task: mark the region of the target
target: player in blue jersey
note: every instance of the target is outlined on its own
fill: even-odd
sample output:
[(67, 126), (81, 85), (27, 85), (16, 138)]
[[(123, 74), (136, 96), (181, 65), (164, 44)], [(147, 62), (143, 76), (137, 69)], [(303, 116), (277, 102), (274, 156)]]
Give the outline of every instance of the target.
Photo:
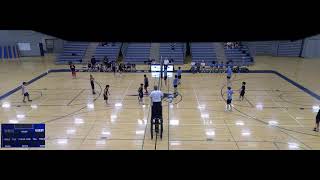
[(232, 104), (232, 99), (233, 91), (230, 86), (229, 88), (228, 86), (227, 95), (227, 102), (226, 111), (229, 111), (227, 110), (232, 111), (232, 106), (231, 102)]

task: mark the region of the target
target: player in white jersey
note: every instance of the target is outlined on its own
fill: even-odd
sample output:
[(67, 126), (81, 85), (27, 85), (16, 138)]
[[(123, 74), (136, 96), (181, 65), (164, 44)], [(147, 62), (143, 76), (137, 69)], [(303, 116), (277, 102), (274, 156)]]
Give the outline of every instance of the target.
[(29, 99), (31, 98), (30, 97), (27, 86), (28, 84), (25, 82), (23, 82), (21, 89), (22, 88), (23, 101), (25, 104), (26, 100), (25, 102), (25, 98), (26, 96), (29, 102), (33, 101)]

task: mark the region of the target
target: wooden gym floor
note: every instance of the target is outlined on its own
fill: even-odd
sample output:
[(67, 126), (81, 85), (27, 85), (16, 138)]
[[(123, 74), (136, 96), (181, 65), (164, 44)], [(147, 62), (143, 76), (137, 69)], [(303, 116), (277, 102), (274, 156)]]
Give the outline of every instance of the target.
[[(316, 113), (314, 108), (320, 104), (318, 100), (274, 74), (236, 74), (232, 80), (232, 86), (235, 92), (233, 99), (233, 112), (225, 112), (225, 88), (226, 79), (225, 74), (183, 74), (182, 84), (177, 91), (181, 94), (170, 105), (167, 101), (163, 103), (164, 129), (164, 137), (156, 142), (150, 138), (150, 112), (149, 99), (145, 97), (145, 106), (139, 105), (136, 94), (139, 84), (143, 82), (143, 73), (133, 73), (114, 76), (110, 73), (92, 73), (96, 81), (97, 95), (91, 94), (88, 72), (78, 73), (78, 79), (71, 79), (71, 73), (51, 73), (30, 85), (29, 89), (33, 102), (24, 104), (22, 101), (21, 90), (2, 100), (1, 104), (10, 104), (9, 108), (0, 107), (0, 123), (14, 122), (21, 123), (46, 123), (46, 149), (96, 149), (151, 150), (155, 149), (159, 150), (218, 149), (235, 150), (256, 149), (277, 150), (294, 149), (320, 149), (320, 134), (312, 131)], [(284, 58), (258, 57), (256, 64), (251, 69), (276, 70), (319, 95), (318, 73), (319, 60), (307, 60), (295, 58)], [(23, 81), (27, 81), (40, 74), (49, 68), (68, 68), (64, 66), (56, 66), (50, 58), (26, 60), (21, 63), (0, 63), (1, 81), (0, 95), (17, 86)], [(110, 84), (110, 104), (106, 106), (100, 93), (106, 84)], [(238, 90), (241, 86), (241, 81), (247, 81), (246, 100), (238, 101)], [(172, 78), (169, 78), (169, 86), (161, 85), (162, 92), (172, 92)], [(152, 73), (148, 74), (151, 86), (158, 83), (158, 79)]]

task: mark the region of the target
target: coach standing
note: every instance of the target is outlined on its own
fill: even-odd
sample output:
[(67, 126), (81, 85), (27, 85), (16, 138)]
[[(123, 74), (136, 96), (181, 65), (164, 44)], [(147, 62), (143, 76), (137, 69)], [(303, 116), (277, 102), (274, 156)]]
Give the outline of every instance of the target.
[(319, 110), (316, 117), (316, 122), (315, 126), (314, 131), (319, 132), (319, 128), (320, 118), (320, 108)]

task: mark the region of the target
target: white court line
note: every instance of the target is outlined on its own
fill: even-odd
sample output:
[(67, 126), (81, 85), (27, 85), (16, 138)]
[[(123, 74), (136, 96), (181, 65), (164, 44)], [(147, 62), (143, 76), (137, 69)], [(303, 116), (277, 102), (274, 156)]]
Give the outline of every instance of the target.
[[(30, 107), (32, 106), (30, 105), (32, 104), (36, 101), (32, 101), (32, 103), (30, 104), (29, 108), (31, 108), (28, 112), (27, 110), (25, 113), (25, 116), (27, 116), (27, 113), (28, 115), (31, 111), (36, 110)], [(36, 104), (39, 105), (44, 101), (48, 99), (48, 97), (44, 97), (44, 98), (38, 101), (39, 103)], [(16, 107), (15, 109), (14, 109), (16, 113), (17, 111)], [(4, 120), (0, 120), (0, 122), (4, 122)], [(18, 122), (20, 123), (22, 121), (24, 121), (22, 120), (20, 121)], [(9, 98), (11, 96), (10, 94)], [(16, 91), (19, 92), (21, 91)], [(16, 93), (12, 94), (13, 95)], [(39, 96), (42, 97), (44, 96)], [(31, 96), (30, 98), (32, 99)], [(23, 99), (23, 96), (22, 97)]]
[[(179, 126), (175, 126), (175, 127), (186, 126), (202, 126), (205, 124), (188, 123), (179, 123)], [(226, 123), (221, 124), (211, 123), (213, 124), (209, 124), (209, 126), (227, 126), (225, 125), (232, 126), (237, 126), (238, 128), (238, 125), (234, 124), (224, 124)], [(268, 125), (262, 125), (250, 124), (246, 124), (246, 126), (251, 127), (271, 127)], [(95, 120), (94, 122), (86, 123), (87, 125), (94, 124), (98, 125), (103, 124), (104, 121)], [(131, 123), (119, 122), (118, 125), (137, 125), (137, 123)], [(299, 125), (282, 125), (278, 127), (302, 127)], [(59, 124), (75, 124), (72, 122), (59, 122)], [(305, 126), (302, 128), (310, 127), (314, 127), (314, 125), (309, 125), (311, 126)], [(143, 124), (139, 126), (146, 126), (146, 124)], [(150, 124), (149, 121), (148, 124)], [(168, 124), (166, 123), (165, 123), (163, 124)]]
[(271, 99), (273, 102), (274, 103), (278, 106), (281, 107), (282, 110), (288, 114), (290, 118), (294, 120), (302, 127), (304, 127), (300, 122), (289, 113), (287, 109), (282, 106), (280, 105), (282, 104), (280, 104), (274, 100), (273, 96), (268, 92), (266, 93), (269, 94), (270, 98), (271, 96)]
[[(235, 142), (235, 139), (233, 136), (229, 127), (226, 123), (224, 123), (224, 125), (223, 126), (227, 128), (234, 142), (236, 143), (237, 148), (240, 149), (237, 143), (238, 142)], [(199, 99), (195, 90), (194, 86), (192, 84), (192, 88), (197, 100), (198, 106), (198, 107), (200, 106)], [(203, 130), (206, 130), (208, 126), (208, 125), (206, 122), (204, 125), (205, 129)], [(204, 122), (205, 122), (204, 118), (201, 114), (201, 118), (203, 121)], [(202, 115), (201, 111), (203, 110), (199, 109), (200, 111), (200, 112)], [(225, 120), (223, 121), (225, 122)]]
[[(88, 140), (88, 137), (92, 130), (97, 124), (96, 123), (98, 120), (94, 118), (95, 119), (94, 122), (92, 122), (90, 129), (87, 134), (83, 139), (81, 143), (78, 148), (82, 147), (80, 146), (83, 145), (86, 140)], [(122, 106), (122, 104), (129, 89), (133, 82), (133, 80), (131, 80), (130, 83), (127, 88), (123, 95), (122, 99), (121, 99), (120, 103)], [(112, 108), (113, 110), (115, 109), (113, 108)], [(118, 113), (117, 111), (116, 115)]]

